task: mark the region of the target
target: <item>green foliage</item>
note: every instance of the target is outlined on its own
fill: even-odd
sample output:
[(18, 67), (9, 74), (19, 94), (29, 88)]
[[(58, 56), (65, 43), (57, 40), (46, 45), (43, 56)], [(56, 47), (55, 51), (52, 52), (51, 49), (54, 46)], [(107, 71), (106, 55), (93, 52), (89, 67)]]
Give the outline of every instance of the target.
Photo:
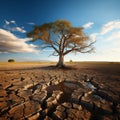
[(70, 60), (69, 62), (72, 63), (74, 61)]
[(8, 62), (15, 62), (15, 60), (13, 59), (9, 59)]

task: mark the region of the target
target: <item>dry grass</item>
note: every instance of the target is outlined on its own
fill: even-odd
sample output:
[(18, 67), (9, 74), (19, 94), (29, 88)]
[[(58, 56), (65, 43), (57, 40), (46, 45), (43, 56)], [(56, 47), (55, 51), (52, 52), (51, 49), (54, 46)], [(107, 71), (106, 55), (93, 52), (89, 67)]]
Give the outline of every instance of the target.
[(14, 62), (10, 63), (6, 62), (0, 62), (0, 70), (8, 70), (12, 69), (10, 70), (15, 69), (26, 69), (38, 67), (52, 65), (56, 63), (52, 62)]
[[(0, 70), (4, 70), (8, 69), (6, 70), (17, 69), (23, 69), (32, 68), (30, 69), (34, 68), (41, 67), (47, 66), (45, 67), (50, 66), (55, 66), (56, 64), (56, 62), (15, 62), (11, 63), (5, 62), (0, 62)], [(102, 68), (100, 67), (105, 68), (117, 68), (117, 70), (120, 66), (120, 62), (66, 62), (66, 64), (65, 62), (66, 66), (70, 66), (71, 68), (71, 66), (75, 67), (86, 68)]]

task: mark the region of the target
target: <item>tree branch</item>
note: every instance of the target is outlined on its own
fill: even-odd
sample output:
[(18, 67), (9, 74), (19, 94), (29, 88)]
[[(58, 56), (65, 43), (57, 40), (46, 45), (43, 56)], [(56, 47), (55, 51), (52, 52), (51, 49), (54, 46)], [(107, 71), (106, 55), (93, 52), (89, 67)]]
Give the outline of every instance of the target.
[(57, 50), (57, 49), (51, 42), (51, 46), (59, 55), (59, 50)]
[[(92, 46), (95, 42), (96, 41), (92, 42), (89, 44), (89, 45), (77, 47), (78, 46), (75, 46), (71, 49), (66, 51), (65, 53), (64, 51), (64, 55), (65, 55), (73, 51), (75, 51), (83, 53), (88, 53), (93, 51), (93, 47)], [(82, 51), (86, 49), (89, 48), (92, 47), (91, 49), (84, 51)]]
[(55, 50), (53, 53), (48, 56), (58, 56), (58, 52), (57, 55)]

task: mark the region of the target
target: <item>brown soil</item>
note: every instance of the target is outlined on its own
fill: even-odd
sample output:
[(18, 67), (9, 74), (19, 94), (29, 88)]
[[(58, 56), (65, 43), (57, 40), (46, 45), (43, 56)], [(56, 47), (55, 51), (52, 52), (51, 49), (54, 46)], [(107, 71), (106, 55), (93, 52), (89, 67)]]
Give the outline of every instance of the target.
[(26, 120), (24, 119), (33, 120), (60, 120), (64, 119), (69, 120), (73, 120), (71, 119), (77, 120), (81, 119), (86, 120), (120, 120), (120, 63), (99, 63), (95, 62), (71, 63), (66, 63), (67, 67), (63, 69), (57, 68), (53, 66), (56, 63), (37, 63), (31, 62), (33, 63), (0, 63), (0, 120), (17, 120), (21, 119)]

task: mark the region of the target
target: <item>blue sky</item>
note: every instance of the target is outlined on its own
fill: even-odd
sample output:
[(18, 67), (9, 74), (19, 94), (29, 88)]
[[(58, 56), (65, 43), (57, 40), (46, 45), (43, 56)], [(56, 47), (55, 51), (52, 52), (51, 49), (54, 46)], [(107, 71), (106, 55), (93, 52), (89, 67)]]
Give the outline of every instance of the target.
[(90, 36), (92, 40), (96, 39), (95, 48), (95, 53), (89, 54), (76, 54), (76, 55), (72, 53), (64, 57), (67, 62), (71, 59), (74, 61), (119, 61), (120, 63), (120, 54), (119, 56), (120, 50), (120, 12), (120, 0), (0, 0), (0, 61), (6, 61), (11, 58), (15, 59), (17, 61), (28, 61), (51, 60), (58, 60), (58, 57), (50, 56), (51, 52), (50, 50), (40, 51), (39, 53), (36, 47), (39, 43), (38, 42), (34, 43), (30, 43), (28, 38), (26, 36), (26, 32), (28, 32), (32, 29), (32, 25), (37, 25), (58, 20), (59, 19), (64, 19), (70, 21), (73, 26), (80, 27), (84, 27), (84, 32)]

